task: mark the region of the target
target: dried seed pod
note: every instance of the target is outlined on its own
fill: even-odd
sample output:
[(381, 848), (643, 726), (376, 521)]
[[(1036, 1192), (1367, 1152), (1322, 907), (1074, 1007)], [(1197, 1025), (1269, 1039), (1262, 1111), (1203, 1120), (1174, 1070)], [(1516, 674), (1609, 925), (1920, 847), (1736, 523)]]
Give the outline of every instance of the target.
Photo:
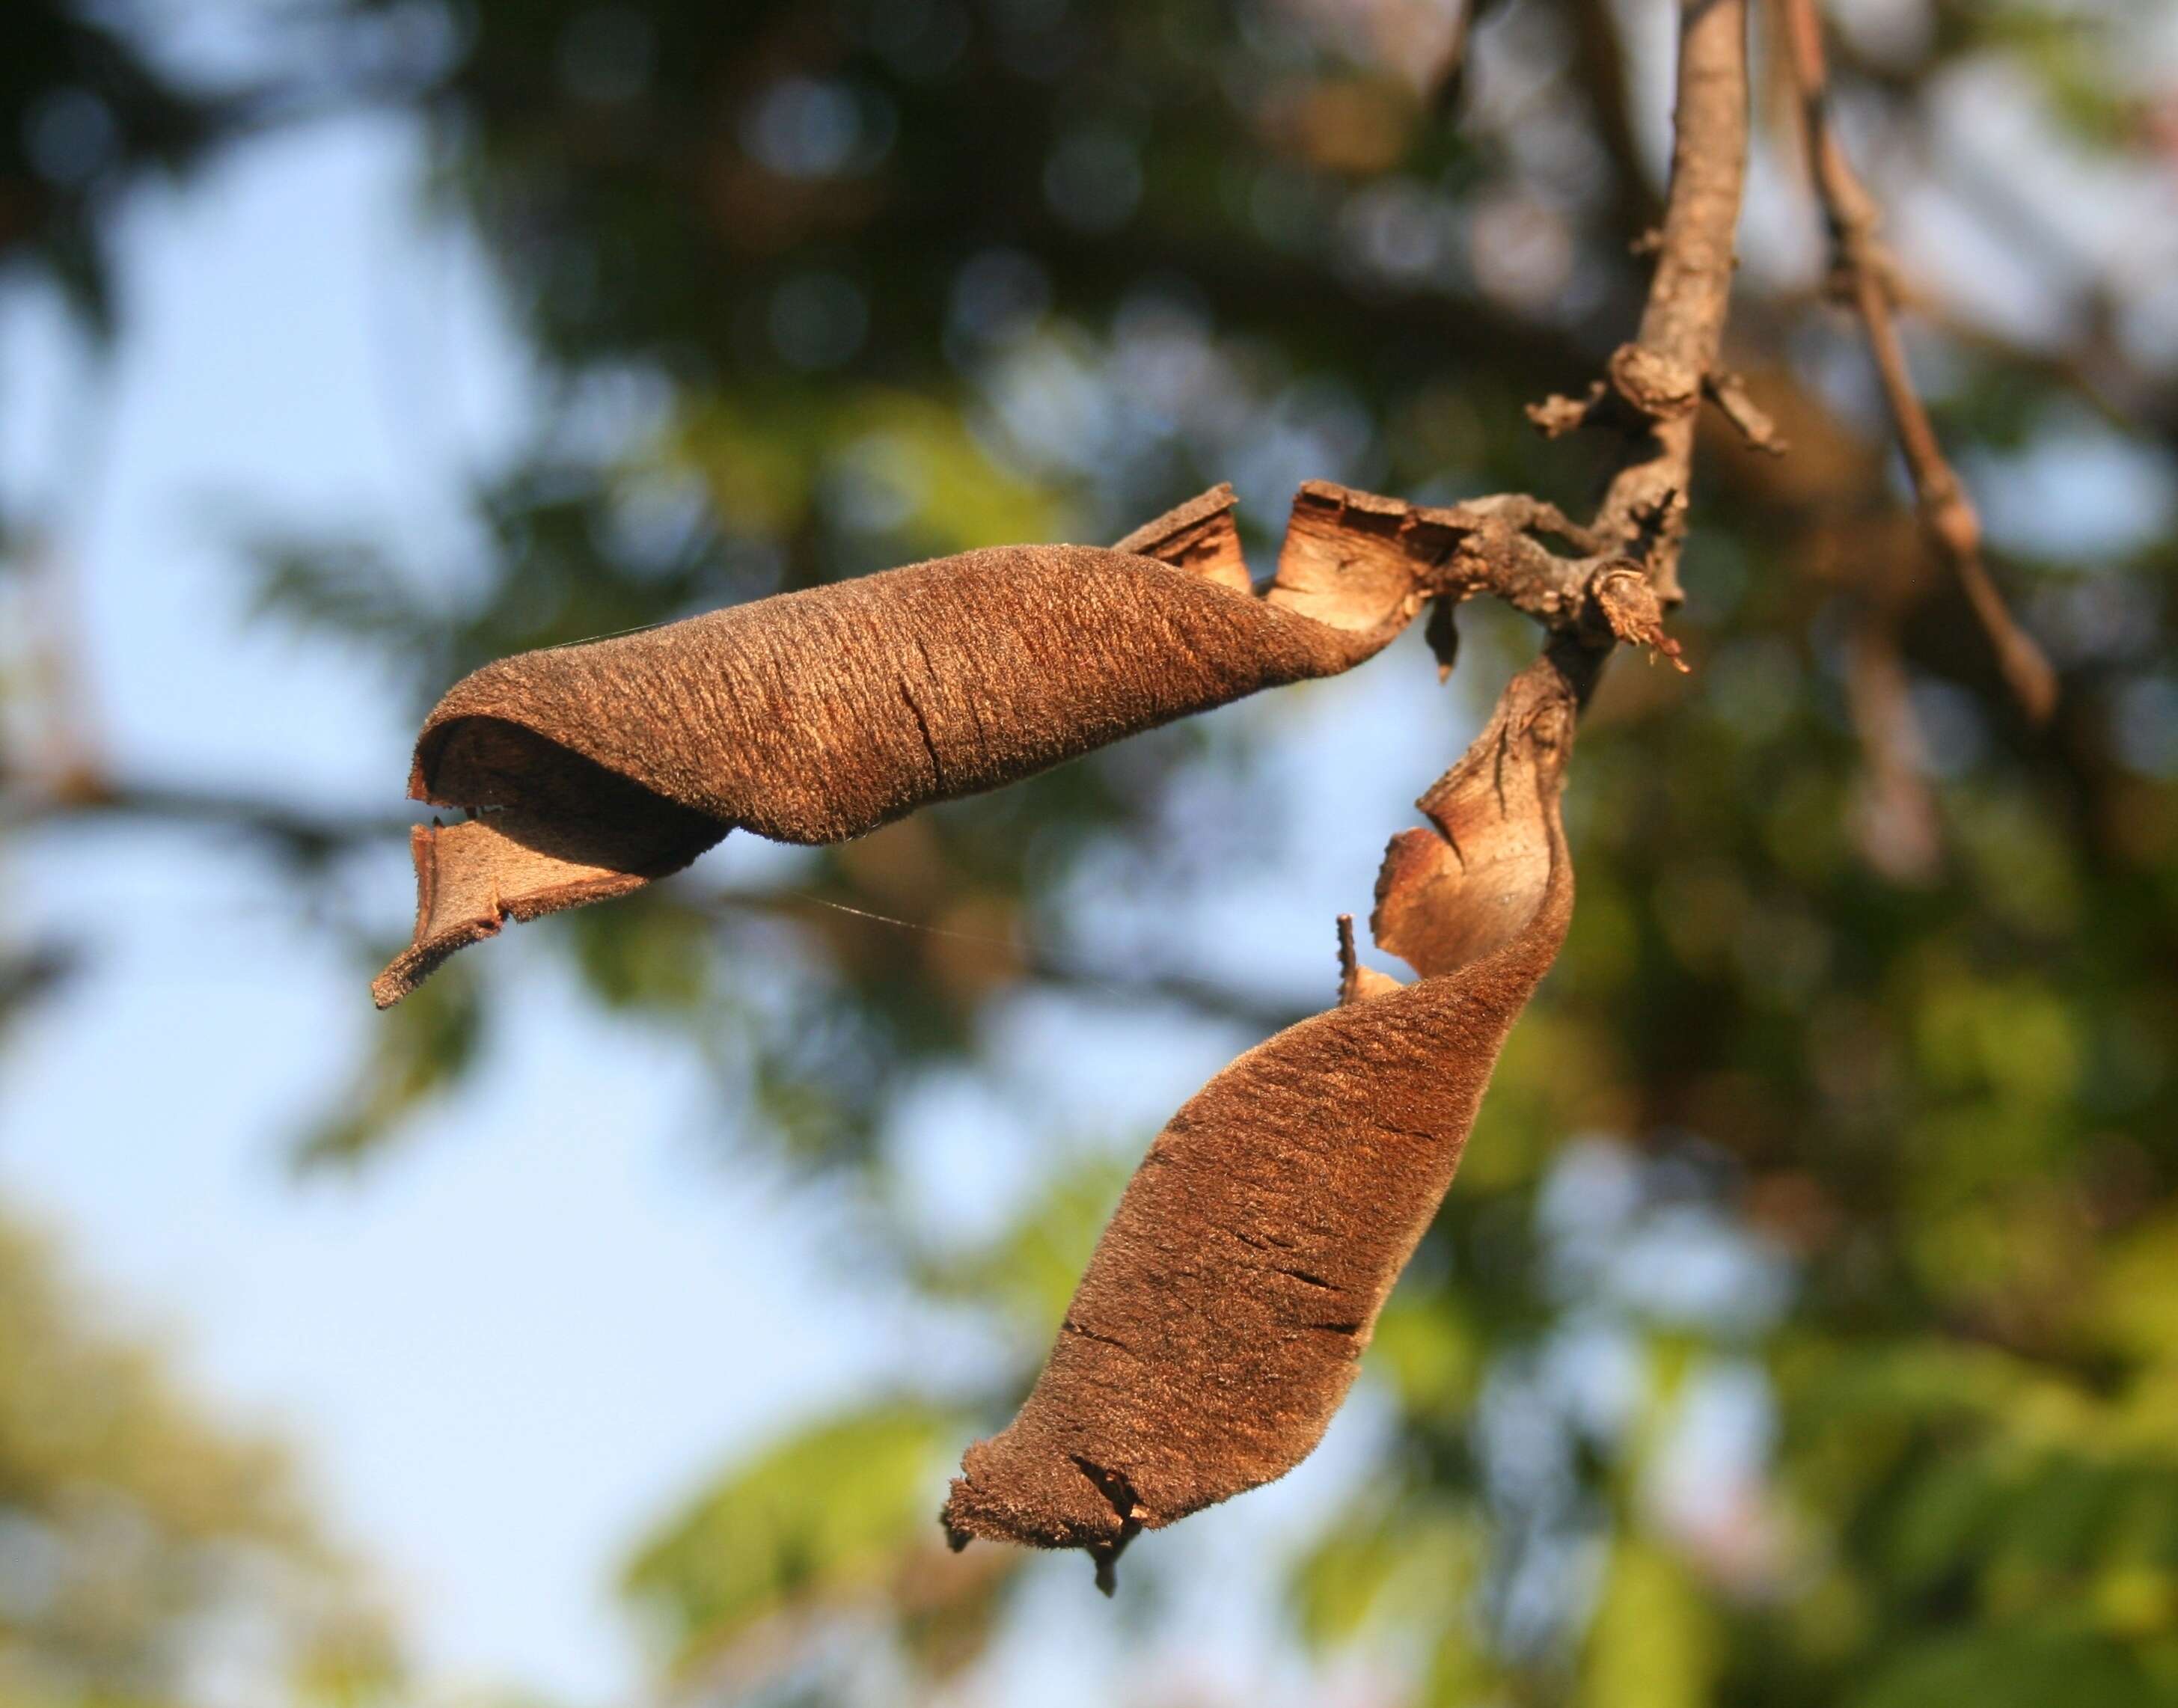
[(1047, 1366), (1011, 1426), (968, 1451), (942, 1516), (955, 1547), (975, 1537), (1091, 1551), (1107, 1589), (1115, 1554), (1132, 1536), (1283, 1475), (1314, 1448), (1351, 1384), (1378, 1311), (1446, 1191), (1502, 1043), (1561, 944), (1571, 911), (1573, 878), (1557, 806), (1577, 706), (1574, 688), (1549, 658), (1513, 679), (1483, 734), (1420, 803), (1436, 829), (1402, 833), (1387, 851), (1375, 923), (1377, 939), (1424, 976), (1405, 986), (1354, 966), (1346, 938), (1341, 1005), (1283, 1032), (1227, 1067), (1173, 1118), (1135, 1174), (1068, 1310)]
[(451, 953), (517, 921), (624, 893), (685, 866), (736, 827), (789, 843), (824, 844), (863, 834), (923, 804), (993, 788), (1138, 731), (1281, 684), (1338, 673), (1379, 651), (1420, 609), (1415, 577), (1344, 572), (1334, 549), (1305, 540), (1288, 549), (1278, 585), (1256, 597), (1239, 546), (1230, 489), (1221, 487), (1163, 517), (1110, 549), (1033, 545), (977, 551), (723, 610), (638, 633), (518, 655), (484, 667), (452, 688), (428, 717), (415, 750), (411, 795), (434, 803), (495, 811), (449, 826), (419, 827), (411, 837), (419, 902), (413, 940), (373, 984), (378, 1005), (389, 1006)]

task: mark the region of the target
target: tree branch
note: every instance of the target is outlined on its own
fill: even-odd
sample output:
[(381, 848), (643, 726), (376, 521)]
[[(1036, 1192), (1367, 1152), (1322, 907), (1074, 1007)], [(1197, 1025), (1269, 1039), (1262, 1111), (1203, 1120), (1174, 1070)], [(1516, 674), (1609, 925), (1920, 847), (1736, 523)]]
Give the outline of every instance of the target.
[(1937, 880), (1943, 856), (1943, 833), (1935, 801), (1926, 777), (1923, 738), (1908, 693), (1909, 682), (1899, 643), (1898, 611), (1887, 602), (1867, 594), (1857, 602), (1847, 639), (1845, 688), (1848, 711), (1867, 764), (1855, 816), (1858, 846), (1872, 867), (1894, 884), (1924, 887)]
[(1880, 211), (1844, 154), (1831, 120), (1826, 65), (1820, 19), (1813, 0), (1780, 0), (1785, 40), (1798, 98), (1809, 170), (1829, 227), (1835, 273), (1863, 325), (1928, 537), (1951, 567), (1995, 651), (2008, 686), (2030, 718), (2043, 722), (2055, 706), (2055, 676), (2038, 646), (2015, 622), (1988, 571), (1982, 552), (1980, 518), (1945, 455), (1913, 382), (1894, 317), (1893, 266), (1880, 239)]
[[(1662, 630), (1663, 610), (1641, 565), (1546, 501), (1523, 494), (1491, 495), (1445, 506), (1424, 506), (1313, 479), (1297, 493), (1272, 594), (1328, 579), (1365, 578), (1379, 565), (1387, 565), (1422, 597), (1451, 606), (1482, 593), (1496, 596), (1552, 632), (1606, 649), (1617, 641), (1649, 647), (1677, 662), (1680, 648)], [(1428, 630), (1442, 671), (1449, 671), (1456, 638), (1449, 626)], [(1545, 542), (1551, 537), (1572, 545), (1578, 555), (1561, 555)]]
[(30, 787), (0, 774), (0, 818), (18, 825), (96, 816), (137, 818), (222, 829), (262, 837), (298, 857), (320, 858), (367, 840), (408, 835), (413, 821), (408, 813), (312, 812), (267, 798), (220, 790), (111, 779), (79, 773), (49, 786)]
[(1636, 446), (1612, 481), (1597, 515), (1594, 531), (1643, 563), (1658, 596), (1667, 606), (1681, 602), (1678, 564), (1684, 533), (1697, 412), (1705, 391), (1725, 382), (1717, 364), (1736, 260), (1734, 248), (1748, 153), (1748, 96), (1746, 0), (1682, 0), (1672, 170), (1654, 276), (1636, 339), (1615, 353), (1583, 416), (1628, 424), (1638, 435)]
[[(1552, 506), (1527, 495), (1500, 495), (1449, 506), (1421, 507), (1312, 481), (1298, 495), (1278, 578), (1287, 580), (1289, 561), (1313, 553), (1349, 567), (1371, 550), (1395, 551), (1432, 567), (1415, 585), (1447, 604), (1488, 591), (1546, 624), (1561, 660), (1572, 660), (1567, 642), (1606, 652), (1618, 640), (1650, 646), (1677, 661), (1678, 649), (1662, 632), (1663, 609), (1681, 600), (1678, 573), (1698, 408), (1710, 397), (1751, 441), (1780, 449), (1773, 428), (1717, 360), (1729, 303), (1748, 138), (1746, 0), (1683, 0), (1672, 169), (1650, 288), (1635, 340), (1620, 347), (1585, 399), (1552, 397), (1528, 413), (1551, 435), (1594, 423), (1624, 432), (1628, 447), (1591, 523), (1579, 526)], [(1441, 663), (1448, 664), (1452, 631), (1431, 625)], [(1562, 539), (1579, 556), (1556, 553), (1541, 536)], [(1592, 665), (1577, 668), (1584, 693), (1595, 676)]]

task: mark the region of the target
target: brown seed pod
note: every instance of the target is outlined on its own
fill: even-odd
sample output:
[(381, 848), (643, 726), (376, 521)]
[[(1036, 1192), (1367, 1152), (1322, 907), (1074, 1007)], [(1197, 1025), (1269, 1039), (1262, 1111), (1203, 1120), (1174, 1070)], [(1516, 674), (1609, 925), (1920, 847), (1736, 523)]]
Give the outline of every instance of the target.
[(410, 794), (433, 803), (493, 811), (451, 826), (419, 827), (411, 836), (419, 903), (413, 942), (373, 983), (380, 1007), (396, 1002), (451, 954), (517, 921), (624, 893), (685, 866), (736, 827), (788, 843), (826, 844), (863, 834), (922, 805), (996, 787), (1127, 736), (1267, 687), (1341, 672), (1382, 649), (1420, 607), (1420, 568), (1399, 576), (1343, 560), (1329, 534), (1289, 539), (1275, 584), (1256, 597), (1239, 547), (1230, 489), (1221, 487), (1159, 518), (1111, 549), (1032, 545), (977, 551), (722, 610), (636, 634), (517, 655), (483, 667), (455, 686), (427, 718), (415, 751)]
[(1560, 946), (1571, 912), (1573, 878), (1557, 807), (1577, 696), (1548, 658), (1514, 678), (1480, 737), (1420, 803), (1436, 829), (1404, 832), (1391, 844), (1380, 880), (1376, 937), (1424, 976), (1409, 986), (1354, 966), (1345, 930), (1341, 1005), (1283, 1032), (1227, 1067), (1171, 1120), (1132, 1178), (1070, 1306), (1047, 1366), (1010, 1426), (968, 1450), (942, 1517), (956, 1548), (973, 1537), (1091, 1551), (1108, 1590), (1115, 1555), (1141, 1529), (1154, 1529), (1283, 1475), (1313, 1449), (1350, 1387), (1380, 1308), (1447, 1191), (1502, 1044)]

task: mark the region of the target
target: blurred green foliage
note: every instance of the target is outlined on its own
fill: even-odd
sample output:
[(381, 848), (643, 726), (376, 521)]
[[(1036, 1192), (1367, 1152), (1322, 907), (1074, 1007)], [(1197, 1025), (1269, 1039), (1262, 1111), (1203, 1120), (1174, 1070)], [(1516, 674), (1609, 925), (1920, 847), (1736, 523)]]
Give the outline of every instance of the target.
[[(957, 1446), (963, 1420), (912, 1402), (881, 1404), (818, 1423), (739, 1462), (687, 1512), (645, 1547), (625, 1575), (627, 1593), (664, 1635), (673, 1669), (685, 1674), (760, 1640), (781, 1647), (794, 1635), (793, 1625), (902, 1601), (927, 1618), (940, 1602), (985, 1601), (995, 1583), (988, 1560), (964, 1568), (945, 1559), (930, 1523), (928, 1488)], [(955, 1604), (944, 1609), (957, 1619), (964, 1609)]]
[(216, 1661), (222, 1641), (276, 1667), (266, 1682), (298, 1700), (338, 1708), (386, 1700), (400, 1678), (389, 1634), (305, 1517), (281, 1453), (204, 1415), (174, 1385), (156, 1355), (105, 1326), (96, 1305), (61, 1276), (46, 1241), (11, 1222), (0, 1224), (0, 1700), (19, 1708), (160, 1704), (194, 1700), (197, 1669)]
[[(1902, 506), (1863, 353), (1787, 241), (1791, 116), (1771, 101), (1732, 355), (1794, 447), (1777, 463), (1705, 439), (1678, 630), (1697, 668), (1685, 682), (1622, 662), (1584, 729), (1568, 806), (1582, 892), (1568, 953), (1507, 1053), (1453, 1193), (1384, 1320), (1364, 1377), (1391, 1421), (1363, 1489), (1290, 1566), (1293, 1636), (1329, 1665), (1365, 1657), (1398, 1700), (1649, 1708), (2178, 1703), (2178, 387), (2159, 283), (2084, 260), (1998, 151), (2038, 135), (2051, 171), (2168, 212), (2170, 95), (2148, 7), (1926, 3), (1841, 15), (1841, 110), (1933, 305), (1915, 345), (1946, 441), (1986, 503), (2005, 579), (2064, 676), (2055, 725), (2027, 729)], [(533, 446), (477, 479), (478, 561), (422, 565), (291, 522), (254, 542), (263, 608), (274, 620), (381, 650), (419, 704), (483, 660), (967, 545), (1053, 535), (1104, 539), (1213, 479), (1234, 479), (1260, 542), (1300, 478), (1337, 478), (1425, 499), (1527, 490), (1580, 510), (1609, 446), (1536, 440), (1519, 404), (1584, 385), (1634, 321), (1662, 151), (1655, 34), (1599, 0), (1494, 8), (1452, 108), (1437, 98), (1443, 22), (1430, 8), (1281, 0), (351, 1), (320, 19), (434, 135), (441, 208), (482, 234), (553, 391)], [(626, 1579), (670, 1675), (728, 1699), (862, 1700), (867, 1681), (824, 1661), (859, 1645), (928, 1687), (1003, 1631), (1011, 1561), (938, 1556), (930, 1519), (947, 1453), (1018, 1397), (1119, 1179), (1109, 1161), (1064, 1162), (993, 1239), (949, 1246), (916, 1219), (897, 1108), (946, 1076), (1019, 1074), (992, 1041), (1025, 1004), (1131, 1002), (1259, 1032), (1299, 997), (1190, 973), (1159, 932), (1234, 876), (1277, 873), (1300, 838), (1383, 838), (1398, 824), (1317, 824), (1261, 761), (1302, 713), (1272, 706), (1130, 743), (999, 796), (956, 803), (725, 895), (704, 881), (533, 926), (603, 1005), (677, 1031), (713, 1063), (735, 1143), (771, 1150), (873, 1211), (888, 1285), (988, 1328), (987, 1366), (814, 1426), (736, 1464), (643, 1546)], [(395, 1016), (309, 1157), (363, 1161), (468, 1068), (508, 976), (485, 951)], [(1851, 634), (1868, 609), (1898, 610), (1936, 857), (1907, 862), (1855, 724)], [(87, 283), (81, 196), (8, 155), (1, 243)], [(1943, 254), (1956, 236), (2040, 255), (2025, 313), (1978, 318), (1942, 306), (1978, 264)], [(11, 117), (76, 82), (89, 23), (41, 6), (39, 58), (7, 58)], [(119, 172), (204, 132), (108, 79)], [(1456, 677), (1483, 685), (1524, 638), (1485, 623)], [(1961, 90), (2018, 128), (1962, 123)]]

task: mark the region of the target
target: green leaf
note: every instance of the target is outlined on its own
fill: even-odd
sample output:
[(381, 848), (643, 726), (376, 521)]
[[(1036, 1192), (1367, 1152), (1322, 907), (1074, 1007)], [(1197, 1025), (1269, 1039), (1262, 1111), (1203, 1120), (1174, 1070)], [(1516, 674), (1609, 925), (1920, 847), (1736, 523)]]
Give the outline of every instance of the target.
[(2095, 1313), (2098, 1327), (2112, 1344), (2135, 1355), (2164, 1361), (2178, 1360), (2178, 1217), (2165, 1216), (2132, 1231), (2110, 1249), (2101, 1268)]
[(974, 1302), (999, 1311), (1027, 1338), (1041, 1345), (1053, 1335), (1131, 1171), (1130, 1165), (1113, 1157), (1097, 1155), (1059, 1171), (1038, 1197), (996, 1240), (962, 1255), (933, 1254), (920, 1260), (916, 1277), (922, 1288), (939, 1297)]
[(1583, 1708), (1699, 1708), (1709, 1701), (1720, 1663), (1721, 1640), (1716, 1616), (1682, 1560), (1650, 1541), (1623, 1536), (1612, 1549), (1609, 1574), (1584, 1656), (1580, 1701)]
[(1458, 1417), (1469, 1407), (1482, 1371), (1484, 1348), (1469, 1315), (1455, 1299), (1442, 1294), (1421, 1299), (1408, 1299), (1395, 1292), (1378, 1319), (1366, 1355), (1365, 1369), (1372, 1375), (1389, 1380), (1408, 1412), (1443, 1420)]
[(900, 1400), (879, 1404), (811, 1426), (736, 1464), (643, 1546), (623, 1576), (623, 1592), (661, 1635), (674, 1667), (681, 1669), (726, 1646), (758, 1622), (783, 1612), (835, 1604), (886, 1588), (911, 1550), (937, 1543), (935, 1517), (946, 1459), (966, 1437), (963, 1424), (920, 1401)]
[(1486, 1551), (1484, 1525), (1478, 1514), (1464, 1503), (1426, 1496), (1409, 1499), (1369, 1498), (1349, 1511), (1298, 1560), (1289, 1578), (1289, 1592), (1302, 1639), (1318, 1648), (1333, 1647), (1388, 1628), (1417, 1624), (1442, 1632), (1436, 1667), (1449, 1666), (1458, 1651), (1474, 1646), (1478, 1629), (1473, 1601), (1481, 1580)]
[(1872, 1683), (1847, 1700), (1846, 1708), (2154, 1708), (2178, 1700), (2168, 1684), (2153, 1680), (2134, 1657), (2114, 1644), (2085, 1634), (1993, 1628), (1920, 1644), (1880, 1672)]

